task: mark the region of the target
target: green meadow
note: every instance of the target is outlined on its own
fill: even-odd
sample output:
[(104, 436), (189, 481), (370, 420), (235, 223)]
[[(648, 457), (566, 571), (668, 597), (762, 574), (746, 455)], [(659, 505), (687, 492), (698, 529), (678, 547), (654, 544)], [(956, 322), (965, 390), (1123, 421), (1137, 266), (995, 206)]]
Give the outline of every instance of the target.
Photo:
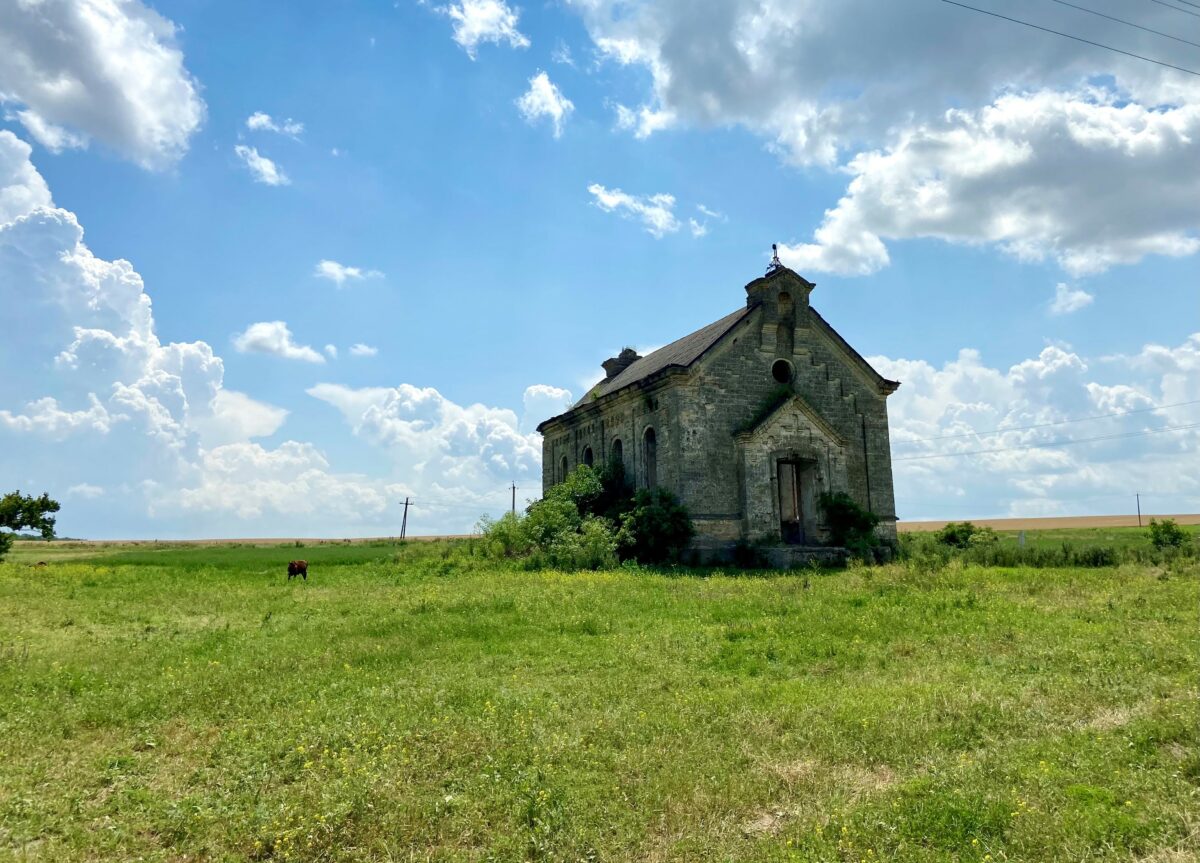
[[(0, 568), (0, 859), (48, 861), (884, 861), (1187, 861), (1200, 859), (1200, 754), (1197, 707), (1200, 650), (1200, 570), (1190, 561), (1077, 569), (992, 568), (925, 562), (789, 574), (636, 569), (578, 573), (526, 572), (488, 562), (470, 540), (450, 543), (108, 547), (23, 545)], [(309, 580), (286, 582), (285, 562), (296, 556), (310, 560)]]

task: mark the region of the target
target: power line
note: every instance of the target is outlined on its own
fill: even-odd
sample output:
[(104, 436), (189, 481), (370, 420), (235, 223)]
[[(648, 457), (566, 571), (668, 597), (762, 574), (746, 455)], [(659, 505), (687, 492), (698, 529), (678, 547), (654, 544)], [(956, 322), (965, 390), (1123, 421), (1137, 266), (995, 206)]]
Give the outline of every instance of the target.
[[(1182, 9), (1170, 3), (1164, 2), (1161, 0), (1151, 0), (1149, 1), (1182, 13), (1191, 15), (1195, 17), (1200, 17), (1200, 14), (1184, 9)], [(1180, 0), (1180, 2), (1187, 2), (1187, 0)], [(1187, 3), (1187, 5), (1196, 5), (1191, 3)]]
[(1049, 0), (1052, 2), (1119, 23), (1150, 33), (1195, 47), (1200, 47), (1200, 43), (1195, 42), (1153, 29), (1091, 9), (1071, 3), (1066, 0)]
[(1031, 450), (1096, 442), (1131, 438), (1163, 433), (1200, 428), (1200, 423), (1126, 433), (1114, 434), (1087, 438), (1052, 441), (1039, 444), (951, 453), (931, 454), (893, 458), (893, 462), (902, 461), (923, 460)]
[(941, 440), (954, 439), (968, 437), (981, 437), (1017, 431), (1023, 431), (1058, 426), (1062, 425), (1163, 410), (1171, 408), (1200, 404), (1200, 400), (1188, 401), (1144, 408), (1125, 410), (1106, 414), (1067, 419), (1051, 422), (1022, 426), (1000, 428), (983, 432), (968, 432), (943, 435), (921, 439), (907, 439), (894, 441), (895, 444), (915, 444)]
[(1200, 9), (1200, 4), (1193, 3), (1188, 0), (1179, 0), (1177, 1), (1183, 3), (1186, 5), (1196, 8)]
[(1022, 25), (1124, 55), (1149, 62), (1195, 76), (1200, 77), (1200, 72), (1161, 61), (1090, 40), (1019, 19), (1014, 18), (952, 0), (940, 0), (945, 3)]

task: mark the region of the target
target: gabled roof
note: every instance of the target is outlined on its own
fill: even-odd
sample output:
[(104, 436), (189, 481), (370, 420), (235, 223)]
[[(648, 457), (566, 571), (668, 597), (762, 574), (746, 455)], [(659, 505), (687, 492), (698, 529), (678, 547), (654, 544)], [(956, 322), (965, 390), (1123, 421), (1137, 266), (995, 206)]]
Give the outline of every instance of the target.
[(819, 328), (847, 353), (850, 359), (863, 370), (872, 381), (886, 394), (890, 394), (900, 387), (900, 383), (882, 377), (819, 313), (810, 305), (809, 309), (812, 318)]
[(712, 323), (635, 361), (614, 377), (598, 384), (574, 405), (573, 409), (633, 384), (669, 367), (688, 367), (718, 341), (721, 337), (750, 313), (751, 308), (744, 307)]

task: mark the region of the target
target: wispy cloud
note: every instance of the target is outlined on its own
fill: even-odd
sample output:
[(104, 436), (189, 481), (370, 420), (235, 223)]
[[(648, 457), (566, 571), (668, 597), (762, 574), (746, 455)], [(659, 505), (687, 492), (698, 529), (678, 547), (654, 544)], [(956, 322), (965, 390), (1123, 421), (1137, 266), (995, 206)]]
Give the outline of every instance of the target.
[(344, 286), (346, 282), (382, 277), (383, 273), (377, 270), (365, 270), (360, 267), (345, 265), (333, 260), (323, 259), (315, 267), (314, 276), (334, 282), (336, 286), (340, 288)]
[(236, 145), (233, 150), (250, 171), (256, 182), (274, 186), (288, 185), (291, 181), (279, 165), (269, 158), (260, 154), (256, 148), (243, 145)]
[(297, 139), (304, 132), (304, 124), (291, 118), (284, 119), (277, 121), (265, 112), (256, 111), (246, 119), (245, 124), (248, 129), (255, 131), (268, 131), (286, 135)]
[(662, 193), (646, 196), (636, 196), (628, 194), (619, 189), (609, 189), (599, 184), (593, 184), (588, 187), (588, 192), (593, 196), (595, 205), (606, 212), (619, 212), (622, 216), (640, 221), (648, 232), (657, 238), (662, 238), (665, 234), (677, 232), (681, 224), (674, 214), (675, 198), (671, 194)]

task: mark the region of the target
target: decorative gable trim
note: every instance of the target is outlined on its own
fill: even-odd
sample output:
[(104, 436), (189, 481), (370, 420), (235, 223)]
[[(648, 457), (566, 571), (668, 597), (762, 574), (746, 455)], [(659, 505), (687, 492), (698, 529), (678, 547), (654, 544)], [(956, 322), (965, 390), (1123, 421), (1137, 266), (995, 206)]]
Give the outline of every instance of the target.
[(799, 395), (794, 395), (782, 402), (755, 426), (735, 436), (740, 439), (747, 440), (752, 439), (769, 427), (785, 408), (794, 407), (823, 435), (831, 442), (840, 448), (845, 448), (847, 444), (846, 440), (810, 405)]

